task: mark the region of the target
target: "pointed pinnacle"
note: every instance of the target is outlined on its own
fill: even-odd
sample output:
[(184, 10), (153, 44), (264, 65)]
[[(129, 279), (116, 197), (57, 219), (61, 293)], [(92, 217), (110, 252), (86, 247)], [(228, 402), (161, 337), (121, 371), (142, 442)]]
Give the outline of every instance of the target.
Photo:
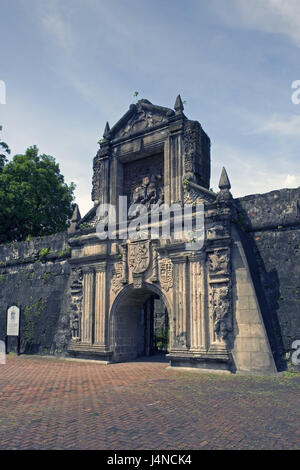
[(184, 109), (184, 108), (181, 98), (180, 94), (179, 94), (176, 99), (175, 103), (174, 108), (176, 112), (176, 114), (181, 113)]
[(231, 186), (227, 173), (225, 168), (223, 167), (219, 183), (219, 188), (222, 190), (230, 190)]
[(81, 218), (81, 217), (78, 204), (75, 204), (74, 210), (72, 215), (71, 222), (78, 222)]
[(108, 122), (107, 121), (103, 135), (104, 138), (110, 138), (110, 127)]

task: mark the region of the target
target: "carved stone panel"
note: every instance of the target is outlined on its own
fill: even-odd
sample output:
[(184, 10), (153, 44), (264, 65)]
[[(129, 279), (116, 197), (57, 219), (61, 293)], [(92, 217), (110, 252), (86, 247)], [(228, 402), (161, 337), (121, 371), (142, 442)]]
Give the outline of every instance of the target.
[(81, 321), (82, 299), (82, 284), (83, 274), (81, 268), (75, 268), (72, 273), (71, 296), (71, 304), (70, 325), (72, 341), (80, 341), (81, 336), (80, 325)]
[(184, 128), (184, 152), (185, 156), (184, 161), (184, 168), (185, 178), (188, 178), (206, 188), (209, 188), (210, 172), (210, 140), (198, 122), (186, 120)]
[(167, 258), (162, 258), (164, 259), (159, 260), (159, 280), (162, 288), (166, 291), (173, 287), (173, 264), (171, 260)]
[(210, 275), (228, 275), (229, 273), (229, 254), (228, 250), (219, 250), (210, 254), (208, 258), (209, 262), (209, 271)]
[(124, 266), (122, 262), (120, 262), (113, 265), (112, 270), (112, 274), (111, 287), (113, 292), (116, 293), (120, 290), (124, 284)]
[(120, 290), (121, 290), (122, 286), (128, 282), (127, 256), (127, 244), (125, 243), (123, 244), (118, 246), (119, 254), (121, 258), (121, 262), (115, 263), (112, 267), (112, 275), (111, 284), (112, 290), (115, 294), (116, 293)]
[(96, 201), (100, 200), (101, 196), (101, 187), (103, 187), (103, 182), (105, 175), (105, 160), (96, 157), (94, 160), (93, 176), (92, 183), (92, 201)]

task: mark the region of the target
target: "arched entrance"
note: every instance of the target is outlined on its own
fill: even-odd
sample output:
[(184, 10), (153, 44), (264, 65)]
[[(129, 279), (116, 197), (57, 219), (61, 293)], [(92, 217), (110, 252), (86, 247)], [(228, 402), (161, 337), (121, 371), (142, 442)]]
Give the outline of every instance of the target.
[(127, 286), (118, 296), (115, 301), (112, 308), (110, 318), (110, 329), (111, 345), (113, 352), (113, 360), (117, 362), (129, 361), (144, 356), (164, 355), (168, 352), (170, 337), (169, 310), (166, 304), (164, 297), (158, 288), (149, 284), (139, 289), (135, 289), (132, 285)]

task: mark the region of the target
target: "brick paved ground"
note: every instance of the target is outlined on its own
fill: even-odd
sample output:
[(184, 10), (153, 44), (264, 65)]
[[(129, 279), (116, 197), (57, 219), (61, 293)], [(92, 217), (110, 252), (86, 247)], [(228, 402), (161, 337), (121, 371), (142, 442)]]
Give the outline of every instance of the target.
[(164, 362), (134, 362), (105, 366), (93, 363), (68, 361), (27, 356), (7, 357), (7, 365), (0, 365), (0, 449), (181, 449), (300, 449), (300, 376), (268, 378), (241, 376), (228, 376), (167, 370)]

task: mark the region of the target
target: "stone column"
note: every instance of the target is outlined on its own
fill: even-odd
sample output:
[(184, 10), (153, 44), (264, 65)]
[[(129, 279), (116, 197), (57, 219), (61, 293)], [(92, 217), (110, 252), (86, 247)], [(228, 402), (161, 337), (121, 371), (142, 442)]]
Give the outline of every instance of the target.
[(94, 269), (89, 266), (85, 266), (82, 268), (83, 274), (83, 306), (82, 310), (81, 335), (81, 342), (92, 344), (92, 328), (93, 324), (94, 302)]
[(106, 267), (107, 263), (103, 262), (95, 266), (95, 311), (94, 334), (94, 343), (105, 346), (106, 315), (107, 298), (106, 285)]

